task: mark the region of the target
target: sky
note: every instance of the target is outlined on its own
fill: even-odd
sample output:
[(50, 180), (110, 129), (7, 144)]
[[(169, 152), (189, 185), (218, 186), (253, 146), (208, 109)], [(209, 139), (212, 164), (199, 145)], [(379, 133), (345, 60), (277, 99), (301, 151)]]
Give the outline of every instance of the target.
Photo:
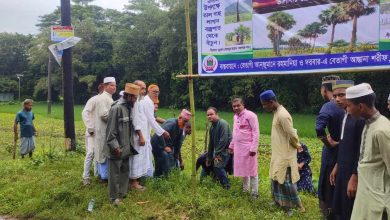
[[(8, 32), (26, 34), (38, 34), (38, 29), (35, 25), (39, 22), (39, 16), (51, 13), (60, 5), (61, 0), (0, 0), (0, 32)], [(121, 11), (125, 5), (129, 1), (125, 0), (96, 0), (90, 4), (101, 6), (101, 7), (105, 8), (109, 8), (114, 9)]]
[[(286, 40), (290, 37), (294, 36), (299, 30), (304, 28), (308, 24), (319, 20), (318, 16), (321, 11), (329, 8), (332, 4), (327, 5), (320, 5), (309, 7), (294, 9), (285, 11), (293, 16), (297, 23), (287, 32), (282, 40)], [(376, 13), (367, 16), (363, 16), (358, 19), (358, 27), (357, 36), (358, 42), (371, 43), (377, 43), (379, 39), (379, 9), (376, 7)], [(267, 17), (273, 13), (262, 15), (254, 15), (253, 20), (253, 26), (254, 30), (253, 37), (253, 48), (272, 48), (272, 42), (267, 38), (263, 38), (270, 32), (266, 29), (267, 21), (268, 23)], [(347, 22), (349, 23), (336, 25), (335, 36), (335, 40), (340, 40), (342, 39), (348, 42), (350, 41), (352, 29), (352, 22)], [(328, 27), (328, 30), (326, 34), (320, 36), (316, 41), (316, 46), (326, 47), (330, 41), (331, 35), (331, 27)]]

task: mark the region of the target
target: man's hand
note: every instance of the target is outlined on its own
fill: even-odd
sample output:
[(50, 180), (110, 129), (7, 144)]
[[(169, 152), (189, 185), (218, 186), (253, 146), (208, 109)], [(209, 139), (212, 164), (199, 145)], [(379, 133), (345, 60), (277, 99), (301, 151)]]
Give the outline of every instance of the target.
[(88, 128), (87, 131), (92, 137), (95, 133), (95, 129), (93, 128)]
[(328, 142), (330, 147), (334, 148), (335, 147), (340, 143), (335, 141), (330, 137), (332, 136), (328, 135), (327, 138)]
[(144, 146), (145, 145), (145, 141), (143, 136), (142, 135), (139, 139), (139, 144), (140, 146)]
[(350, 198), (354, 198), (356, 195), (358, 183), (358, 176), (355, 174), (353, 174), (350, 178), (348, 183), (347, 190), (347, 196)]
[(114, 152), (117, 157), (121, 157), (122, 151), (123, 150), (119, 147), (117, 148), (115, 148), (115, 152)]
[(38, 131), (36, 129), (34, 132), (34, 136), (37, 137), (38, 137)]
[(207, 159), (206, 160), (206, 167), (212, 166), (211, 165), (211, 161)]
[(256, 152), (249, 152), (249, 156), (253, 157), (254, 156), (256, 155)]
[(220, 163), (221, 161), (222, 163), (222, 159), (221, 156), (216, 156), (214, 159), (214, 164), (216, 165)]
[(304, 165), (304, 163), (302, 162), (298, 164), (298, 169), (301, 170), (302, 170), (302, 169)]
[(233, 154), (234, 152), (234, 150), (230, 148), (228, 148), (228, 152), (229, 154)]
[(330, 175), (330, 182), (331, 186), (335, 186), (335, 182), (337, 173), (337, 164), (336, 164), (332, 171)]
[(164, 139), (169, 140), (170, 138), (170, 134), (166, 131), (162, 134), (164, 138)]
[(172, 151), (170, 147), (164, 147), (164, 151), (168, 153), (171, 153)]

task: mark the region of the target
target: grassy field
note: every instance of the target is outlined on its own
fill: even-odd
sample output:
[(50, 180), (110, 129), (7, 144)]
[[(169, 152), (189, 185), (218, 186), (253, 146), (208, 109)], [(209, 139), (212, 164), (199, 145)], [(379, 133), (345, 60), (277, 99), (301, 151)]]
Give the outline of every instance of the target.
[[(299, 136), (304, 137), (309, 137), (313, 138), (317, 136), (316, 135), (313, 127), (315, 123), (315, 115), (293, 114), (294, 127), (296, 127), (298, 131)], [(41, 117), (56, 119), (63, 119), (63, 114), (62, 105), (56, 104), (52, 106), (52, 112), (51, 116), (47, 115), (47, 108), (46, 103), (34, 103), (33, 110), (36, 116)], [(259, 113), (260, 109), (260, 106), (259, 109), (254, 109), (253, 111), (258, 113), (258, 117), (260, 125), (261, 134), (270, 134), (270, 127), (272, 120), (272, 114), (263, 112)], [(206, 114), (206, 109), (197, 109), (196, 114), (196, 130), (205, 130), (206, 125), (207, 121)], [(0, 113), (7, 113), (14, 114), (22, 108), (19, 104), (0, 104)], [(163, 118), (168, 118), (177, 117), (180, 110), (178, 109), (174, 109), (160, 108), (158, 111), (158, 115)], [(233, 112), (231, 111), (229, 112), (220, 112), (220, 117), (224, 119), (232, 126), (233, 120)], [(74, 109), (75, 123), (82, 121), (81, 116), (81, 111), (84, 106), (76, 105)], [(83, 126), (82, 123), (79, 125)]]
[[(237, 23), (237, 19), (236, 14), (233, 14), (225, 16), (225, 24)], [(240, 22), (249, 21), (252, 19), (252, 13), (240, 13)]]
[[(81, 181), (83, 167), (84, 151), (83, 133), (85, 128), (79, 116), (82, 106), (75, 107), (77, 146), (76, 152), (68, 152), (64, 150), (62, 112), (59, 105), (54, 106), (51, 118), (45, 114), (46, 110), (44, 105), (37, 104), (33, 109), (36, 115), (35, 124), (39, 132), (37, 143), (36, 152), (33, 159), (23, 159), (12, 160), (13, 136), (12, 127), (14, 115), (19, 106), (15, 105), (0, 105), (0, 168), (0, 212), (0, 216), (10, 216), (18, 218), (47, 219), (287, 219), (285, 213), (279, 209), (268, 205), (270, 201), (268, 171), (270, 156), (270, 148), (266, 146), (261, 146), (259, 155), (260, 191), (260, 198), (254, 201), (247, 195), (241, 193), (241, 181), (237, 178), (230, 177), (232, 184), (231, 190), (225, 191), (217, 184), (210, 180), (197, 185), (196, 191), (191, 189), (190, 137), (185, 142), (183, 148), (185, 167), (184, 172), (173, 172), (167, 179), (150, 179), (145, 182), (147, 188), (145, 192), (130, 191), (122, 207), (115, 208), (109, 203), (107, 186), (94, 179), (90, 187), (83, 187)], [(320, 219), (317, 198), (310, 194), (299, 194), (308, 212), (302, 214), (295, 211), (293, 217), (288, 219)], [(311, 166), (314, 173), (314, 180), (318, 179), (321, 150), (319, 141), (309, 135), (302, 135), (302, 141), (307, 144), (312, 156)], [(205, 113), (200, 111), (197, 115), (197, 136), (196, 140), (197, 152), (201, 154), (204, 144)], [(271, 115), (265, 114), (259, 114), (262, 132), (261, 139), (261, 144), (270, 144), (270, 137), (265, 133), (269, 130)], [(294, 115), (295, 125), (302, 128), (313, 129), (313, 116)], [(167, 109), (161, 109), (158, 114), (163, 117), (171, 117), (178, 112)], [(92, 198), (96, 201), (94, 211), (90, 213), (86, 211), (88, 201)], [(232, 113), (222, 112), (221, 116), (231, 122)]]

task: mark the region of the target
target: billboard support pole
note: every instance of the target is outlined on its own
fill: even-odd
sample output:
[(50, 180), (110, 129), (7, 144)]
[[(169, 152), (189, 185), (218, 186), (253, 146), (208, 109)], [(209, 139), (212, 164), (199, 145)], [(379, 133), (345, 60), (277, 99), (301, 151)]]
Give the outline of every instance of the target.
[[(76, 148), (75, 132), (74, 117), (74, 106), (73, 85), (72, 62), (72, 49), (68, 48), (63, 51), (63, 56), (62, 60), (63, 68), (63, 76), (64, 106), (64, 119), (65, 141), (65, 145), (68, 150), (74, 151)], [(71, 26), (71, 9), (70, 0), (61, 0), (61, 26)]]
[(193, 81), (192, 74), (193, 76), (192, 65), (192, 51), (191, 32), (190, 25), (189, 4), (189, 0), (185, 0), (185, 17), (186, 27), (187, 49), (187, 55), (188, 53), (187, 62), (187, 67), (189, 76), (188, 79), (189, 97), (190, 101), (191, 115), (192, 113), (191, 122), (192, 129), (191, 138), (191, 146), (192, 168), (192, 173), (191, 178), (193, 191), (195, 194), (196, 190), (196, 147), (195, 142), (196, 136), (195, 113), (194, 94)]

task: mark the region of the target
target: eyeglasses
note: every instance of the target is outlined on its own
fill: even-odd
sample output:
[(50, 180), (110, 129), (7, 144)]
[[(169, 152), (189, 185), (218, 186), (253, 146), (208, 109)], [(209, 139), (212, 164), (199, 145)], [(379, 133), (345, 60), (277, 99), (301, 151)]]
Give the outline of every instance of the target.
[(159, 94), (161, 92), (159, 91), (152, 91), (152, 93)]

